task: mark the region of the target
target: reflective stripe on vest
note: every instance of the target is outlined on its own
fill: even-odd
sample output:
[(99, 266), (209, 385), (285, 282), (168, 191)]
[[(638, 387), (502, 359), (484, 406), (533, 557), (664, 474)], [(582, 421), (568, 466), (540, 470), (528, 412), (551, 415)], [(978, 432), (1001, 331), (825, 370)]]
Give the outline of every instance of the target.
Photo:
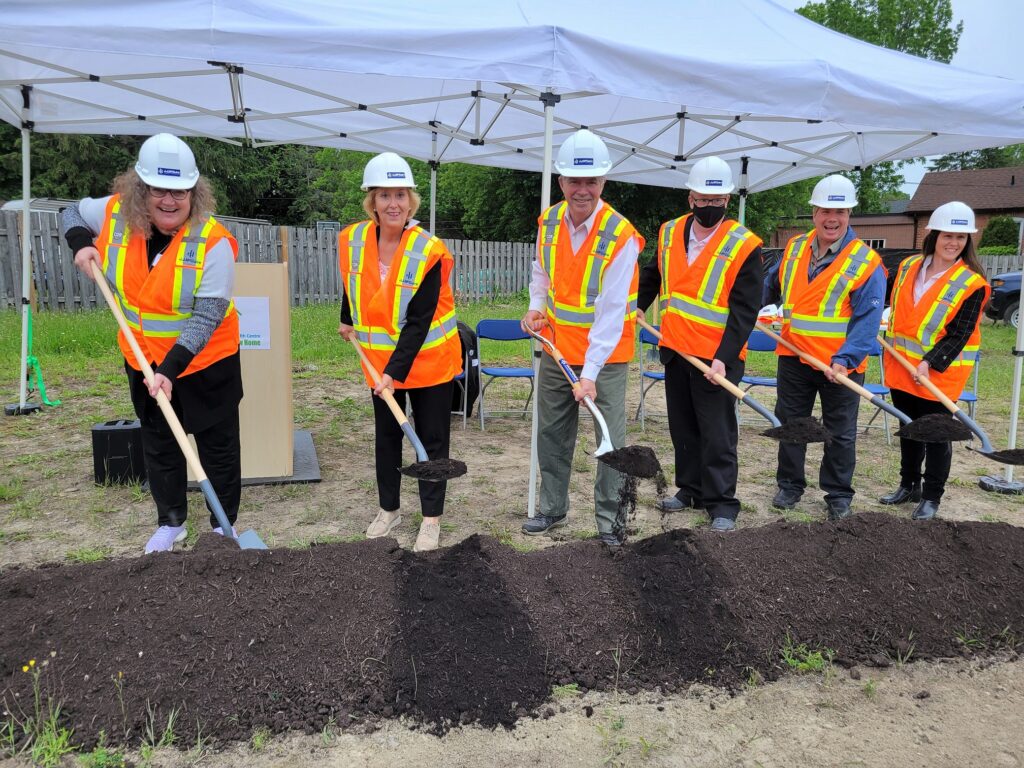
[[(116, 295), (130, 327), (148, 337), (176, 338), (192, 315), (197, 289), (202, 280), (208, 243), (216, 222), (212, 216), (205, 221), (199, 235), (191, 235), (191, 222), (186, 222), (175, 257), (175, 266), (170, 305), (176, 309), (169, 313), (141, 312), (138, 306), (132, 305), (124, 298), (126, 292), (123, 283), (126, 248), (131, 236), (123, 217), (120, 213), (121, 203), (119, 198), (113, 205), (111, 213), (112, 222), (110, 244), (107, 249), (105, 273), (117, 288)], [(225, 318), (234, 310), (234, 303), (231, 299), (225, 312)], [(166, 252), (162, 258), (169, 258)]]
[(795, 239), (785, 253), (786, 262), (782, 282), (784, 301), (782, 314), (784, 323), (788, 323), (790, 330), (797, 335), (804, 335), (837, 338), (846, 336), (849, 318), (841, 314), (843, 306), (853, 287), (864, 275), (870, 266), (871, 248), (856, 240), (836, 258), (843, 258), (828, 285), (823, 298), (815, 314), (799, 314), (793, 312), (792, 289), (797, 269), (801, 267), (801, 258), (809, 240), (806, 234)]
[[(711, 262), (703, 277), (697, 297), (693, 297), (674, 292), (660, 303), (662, 311), (675, 313), (699, 323), (717, 328), (725, 328), (730, 310), (720, 303), (725, 284), (725, 276), (746, 242), (754, 234), (737, 222), (733, 222), (711, 256)], [(682, 217), (663, 229), (663, 234), (668, 236), (668, 245), (663, 237), (662, 244), (663, 248), (661, 269), (662, 277), (662, 297), (667, 296), (667, 278), (671, 273), (672, 247), (676, 226), (687, 217)]]
[[(348, 295), (354, 299), (350, 304), (356, 337), (365, 348), (377, 350), (394, 350), (397, 346), (399, 336), (407, 321), (407, 312), (409, 304), (426, 274), (430, 253), (438, 242), (437, 238), (418, 228), (412, 230), (407, 238), (398, 264), (391, 266), (398, 269), (395, 285), (395, 299), (392, 303), (392, 326), (397, 330), (393, 335), (380, 326), (369, 326), (361, 322), (359, 308), (361, 304), (362, 277), (358, 274), (365, 253), (366, 237), (370, 221), (355, 224), (348, 242), (347, 257), (349, 264)], [(440, 345), (458, 331), (455, 309), (432, 321), (420, 350), (426, 350)]]
[[(890, 331), (892, 344), (898, 351), (913, 362), (920, 363), (924, 357), (935, 345), (941, 332), (960, 308), (965, 296), (975, 291), (985, 280), (962, 263), (954, 268), (936, 300), (912, 335)], [(908, 277), (915, 266), (919, 270), (924, 268), (924, 257), (920, 255), (905, 259), (897, 276), (893, 293), (893, 315), (890, 319), (890, 329), (896, 328), (899, 298), (904, 290), (914, 291), (914, 285), (906, 285)], [(968, 342), (957, 357), (951, 361), (947, 369), (965, 365), (973, 365), (979, 357), (980, 344)]]
[[(350, 267), (346, 289), (348, 296), (355, 297), (360, 296), (362, 281), (361, 268), (365, 253), (366, 241), (366, 235), (370, 224), (369, 220), (355, 224), (348, 241), (348, 259)], [(359, 325), (360, 313), (359, 301), (350, 302), (353, 326)]]
[[(578, 300), (573, 303), (555, 301), (555, 282), (550, 283), (547, 300), (547, 309), (558, 322), (566, 325), (583, 326), (593, 325), (595, 315), (595, 302), (600, 293), (604, 272), (609, 264), (619, 237), (629, 222), (606, 204), (595, 222), (596, 233), (592, 241), (591, 251), (586, 255), (587, 261)], [(564, 201), (551, 207), (545, 212), (541, 227), (539, 255), (541, 266), (550, 276), (555, 273), (557, 244), (567, 205)], [(634, 290), (628, 297), (627, 319), (636, 318), (637, 294)]]

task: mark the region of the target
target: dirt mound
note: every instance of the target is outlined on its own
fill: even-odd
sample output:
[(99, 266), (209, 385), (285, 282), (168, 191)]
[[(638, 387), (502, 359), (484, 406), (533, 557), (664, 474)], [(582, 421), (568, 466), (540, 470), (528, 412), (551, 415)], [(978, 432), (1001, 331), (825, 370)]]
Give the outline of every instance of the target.
[(1024, 530), (1000, 524), (938, 522), (917, 524), (883, 515), (862, 514), (836, 524), (777, 524), (727, 535), (678, 529), (612, 551), (591, 539), (522, 555), (487, 537), (474, 536), (455, 546), (419, 557), (385, 539), (269, 552), (206, 546), (194, 551), (83, 565), (11, 570), (0, 576), (0, 693), (9, 712), (31, 704), (33, 675), (21, 671), (30, 658), (47, 662), (39, 676), (43, 695), (59, 701), (77, 740), (89, 744), (104, 730), (111, 741), (139, 742), (149, 719), (160, 727), (174, 711), (180, 743), (194, 743), (197, 731), (220, 740), (247, 739), (256, 727), (316, 732), (331, 724), (348, 727), (406, 714), (438, 731), (466, 721), (505, 726), (541, 707), (555, 685), (627, 690), (684, 688), (694, 681), (734, 686), (755, 672), (770, 679), (784, 671), (779, 650), (788, 643), (831, 649), (845, 663), (888, 664), (892, 660), (946, 657), (970, 650), (1014, 645), (1024, 632)]

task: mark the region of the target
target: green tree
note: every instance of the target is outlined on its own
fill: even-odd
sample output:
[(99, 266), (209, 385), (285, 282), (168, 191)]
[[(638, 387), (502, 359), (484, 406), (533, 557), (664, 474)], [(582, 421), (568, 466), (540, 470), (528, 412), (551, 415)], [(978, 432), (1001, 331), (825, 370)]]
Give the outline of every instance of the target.
[(1008, 167), (1019, 165), (1024, 165), (1024, 144), (1018, 144), (1009, 146), (946, 154), (938, 158), (929, 166), (929, 170), (938, 171), (953, 171)]
[(953, 17), (951, 0), (824, 0), (808, 3), (796, 11), (807, 18), (843, 34), (887, 48), (946, 63), (950, 62), (957, 50), (958, 42), (963, 30), (963, 22), (952, 23)]
[[(880, 46), (948, 64), (956, 52), (963, 29), (963, 21), (953, 23), (952, 0), (823, 0), (808, 3), (796, 11), (803, 16), (840, 33)], [(857, 187), (860, 213), (880, 213), (886, 211), (886, 201), (891, 200), (903, 182), (900, 163), (884, 162), (847, 174)]]
[(1018, 246), (1019, 226), (1010, 216), (997, 216), (990, 219), (983, 231), (979, 247), (996, 246)]

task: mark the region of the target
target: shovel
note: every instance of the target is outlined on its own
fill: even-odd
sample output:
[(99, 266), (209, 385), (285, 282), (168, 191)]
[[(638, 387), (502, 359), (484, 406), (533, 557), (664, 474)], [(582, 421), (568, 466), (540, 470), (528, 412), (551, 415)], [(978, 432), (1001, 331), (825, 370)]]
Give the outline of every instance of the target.
[[(656, 477), (663, 471), (652, 448), (638, 445), (628, 446), (618, 449), (613, 448), (607, 423), (591, 397), (585, 396), (582, 401), (591, 413), (601, 432), (601, 441), (593, 455), (607, 465), (621, 473), (634, 477), (651, 478)], [(558, 364), (574, 391), (580, 387), (578, 378), (554, 343), (522, 323), (523, 330), (541, 343)]]
[[(981, 449), (971, 449), (998, 462), (1013, 465), (1024, 465), (1024, 449), (1012, 449), (1004, 451), (995, 451), (987, 435), (979, 425), (965, 413), (927, 377), (918, 377), (916, 367), (899, 353), (883, 338), (879, 336), (879, 342), (897, 362), (909, 371), (915, 378), (915, 382), (929, 391), (952, 415), (966, 426), (981, 442)], [(943, 443), (957, 438), (947, 434), (948, 435), (940, 439)]]
[[(907, 425), (911, 423), (911, 419), (905, 414), (887, 402), (880, 395), (875, 395), (843, 374), (834, 373), (835, 380), (858, 394), (879, 408), (893, 416), (903, 424)], [(758, 322), (756, 327), (777, 342), (799, 356), (803, 360), (823, 372), (830, 371), (830, 366), (800, 349), (765, 325)]]
[[(155, 398), (183, 453), (190, 469), (195, 476), (208, 504), (220, 526), (224, 536), (233, 540), (243, 549), (269, 549), (254, 530), (249, 530), (236, 537), (233, 529), (209, 479), (204, 471), (197, 453), (192, 447), (180, 422), (164, 392), (160, 389)], [(95, 281), (115, 317), (122, 332), (130, 346), (147, 382), (152, 383), (155, 374), (150, 366), (112, 293), (104, 275), (95, 261), (91, 261), (92, 274)]]
[[(417, 462), (407, 467), (399, 469), (402, 474), (429, 482), (438, 482), (464, 475), (468, 469), (463, 462), (449, 459), (429, 459), (424, 447), (402, 409), (395, 400), (392, 391), (388, 388), (383, 388), (381, 395), (412, 445), (416, 454)], [(380, 374), (373, 365), (356, 339), (350, 338), (352, 344), (375, 383), (379, 385), (382, 379)]]
[[(808, 443), (813, 442), (828, 442), (831, 438), (816, 420), (800, 420), (799, 424), (793, 422), (783, 426), (776, 416), (762, 404), (721, 375), (716, 375), (714, 381), (744, 404), (751, 408), (771, 423), (773, 427), (760, 434), (782, 442)], [(705, 375), (711, 369), (700, 359), (686, 353), (676, 352)], [(638, 316), (637, 323), (661, 341), (662, 337), (660, 332)]]

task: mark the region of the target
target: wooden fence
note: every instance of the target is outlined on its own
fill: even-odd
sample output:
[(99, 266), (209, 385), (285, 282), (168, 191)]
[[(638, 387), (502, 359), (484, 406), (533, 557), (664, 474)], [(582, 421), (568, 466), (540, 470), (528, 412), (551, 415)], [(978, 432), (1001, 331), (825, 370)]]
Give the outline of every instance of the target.
[[(337, 233), (304, 228), (225, 222), (239, 242), (239, 262), (274, 263), (288, 261), (292, 302), (294, 306), (338, 302), (341, 293), (337, 248)], [(473, 302), (514, 295), (528, 288), (534, 244), (453, 240), (446, 242), (456, 260), (451, 279), (456, 296), (460, 301)], [(73, 258), (60, 233), (57, 214), (53, 212), (35, 212), (31, 214), (32, 226), (31, 254), (33, 278), (38, 308), (50, 310), (70, 310), (102, 306), (102, 299), (91, 280), (85, 279), (74, 266)], [(0, 308), (15, 308), (20, 305), (21, 285), (21, 212), (0, 212)]]

